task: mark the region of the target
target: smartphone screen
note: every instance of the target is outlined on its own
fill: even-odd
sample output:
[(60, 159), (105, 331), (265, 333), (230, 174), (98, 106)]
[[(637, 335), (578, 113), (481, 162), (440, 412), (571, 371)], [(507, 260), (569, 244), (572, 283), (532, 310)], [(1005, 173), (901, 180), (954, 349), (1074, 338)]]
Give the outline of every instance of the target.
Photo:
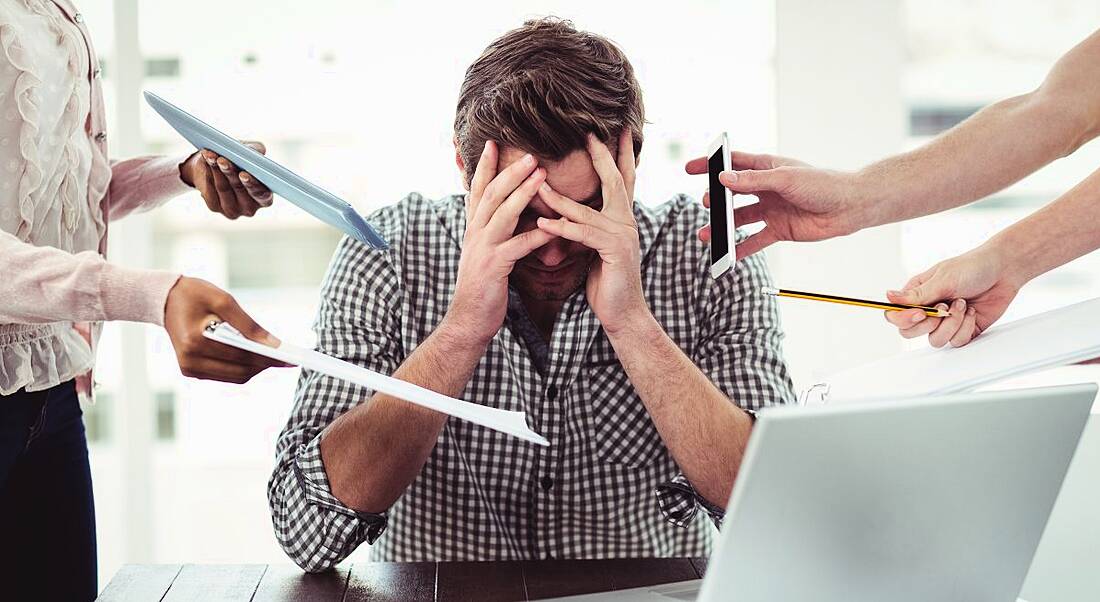
[(724, 153), (728, 151), (723, 147), (719, 147), (709, 158), (709, 189), (711, 236), (711, 265), (715, 264), (729, 253), (729, 247), (726, 203), (727, 199), (726, 190), (719, 180), (719, 174), (724, 170)]

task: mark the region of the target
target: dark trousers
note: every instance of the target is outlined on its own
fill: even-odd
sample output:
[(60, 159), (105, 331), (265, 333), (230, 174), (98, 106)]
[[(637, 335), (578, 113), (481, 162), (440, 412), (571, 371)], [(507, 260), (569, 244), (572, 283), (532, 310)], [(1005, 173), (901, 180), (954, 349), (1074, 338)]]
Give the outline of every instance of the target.
[(97, 576), (94, 505), (87, 446), (81, 412), (73, 381), (45, 391), (0, 396), (0, 600), (94, 600), (97, 594)]

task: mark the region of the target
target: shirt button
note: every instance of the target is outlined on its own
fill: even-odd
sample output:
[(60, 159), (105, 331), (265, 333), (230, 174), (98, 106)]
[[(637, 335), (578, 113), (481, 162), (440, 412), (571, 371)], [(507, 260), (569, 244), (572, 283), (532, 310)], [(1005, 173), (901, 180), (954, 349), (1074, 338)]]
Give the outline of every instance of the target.
[(549, 477), (542, 477), (539, 482), (540, 486), (544, 491), (548, 491), (552, 489), (554, 485), (554, 480)]
[(546, 399), (551, 402), (555, 400), (558, 394), (558, 389), (555, 385), (551, 384), (546, 391)]
[(75, 13), (74, 18), (73, 16), (75, 22), (78, 23), (83, 23), (84, 19), (82, 14), (78, 12), (79, 13)]
[(101, 78), (102, 73), (102, 69), (98, 67), (94, 70), (93, 75), (93, 79), (97, 79)]
[(95, 135), (95, 140), (98, 142), (103, 142), (106, 140), (107, 134), (104, 132), (100, 132)]

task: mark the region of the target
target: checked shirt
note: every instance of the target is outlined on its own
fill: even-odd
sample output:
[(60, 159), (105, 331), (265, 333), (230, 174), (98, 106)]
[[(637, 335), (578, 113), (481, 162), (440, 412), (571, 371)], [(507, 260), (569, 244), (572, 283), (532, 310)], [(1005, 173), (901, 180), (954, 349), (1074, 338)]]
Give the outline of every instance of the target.
[[(288, 555), (303, 568), (314, 572), (332, 567), (364, 542), (370, 544), (373, 561), (430, 561), (707, 556), (719, 510), (699, 499), (674, 462), (588, 304), (583, 287), (565, 302), (554, 328), (544, 370), (538, 370), (510, 311), (460, 397), (473, 402), (526, 413), (529, 425), (552, 443), (543, 448), (455, 418), (449, 418), (424, 468), (398, 501), (384, 514), (359, 513), (347, 507), (332, 495), (319, 449), (320, 433), (331, 421), (371, 396), (371, 390), (307, 370), (301, 373), (292, 414), (277, 443), (277, 463), (269, 484), (269, 499), (277, 538)], [(649, 307), (668, 335), (734, 404), (750, 410), (795, 399), (781, 350), (782, 335), (775, 301), (759, 292), (771, 283), (761, 254), (744, 259), (718, 281), (709, 276), (709, 251), (694, 234), (708, 220), (705, 208), (683, 195), (654, 208), (634, 203), (641, 247), (643, 288)], [(324, 281), (316, 328), (320, 352), (390, 375), (443, 319), (455, 286), (465, 222), (464, 196), (430, 200), (414, 194), (371, 215), (371, 221), (392, 245), (390, 251), (376, 251), (346, 237), (338, 247)], [(692, 411), (692, 399), (683, 399), (684, 412)]]

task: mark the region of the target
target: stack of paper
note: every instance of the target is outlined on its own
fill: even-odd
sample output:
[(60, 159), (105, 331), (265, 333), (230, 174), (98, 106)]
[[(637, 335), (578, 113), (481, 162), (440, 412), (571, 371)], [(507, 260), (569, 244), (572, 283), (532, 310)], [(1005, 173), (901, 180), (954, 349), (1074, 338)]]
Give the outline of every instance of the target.
[(203, 333), (207, 338), (260, 355), (303, 367), (380, 392), (477, 424), (544, 446), (550, 445), (546, 439), (528, 427), (524, 412), (509, 411), (477, 404), (453, 398), (309, 349), (294, 346), (284, 342), (276, 348), (249, 340), (229, 324), (222, 322), (212, 329), (208, 329)]
[(841, 372), (810, 389), (804, 397), (811, 399), (819, 395), (833, 402), (874, 398), (900, 398), (947, 394), (965, 391), (1003, 379), (1046, 368), (1079, 362), (1100, 356), (1100, 297), (993, 327), (966, 346), (959, 348), (925, 349), (904, 353)]

